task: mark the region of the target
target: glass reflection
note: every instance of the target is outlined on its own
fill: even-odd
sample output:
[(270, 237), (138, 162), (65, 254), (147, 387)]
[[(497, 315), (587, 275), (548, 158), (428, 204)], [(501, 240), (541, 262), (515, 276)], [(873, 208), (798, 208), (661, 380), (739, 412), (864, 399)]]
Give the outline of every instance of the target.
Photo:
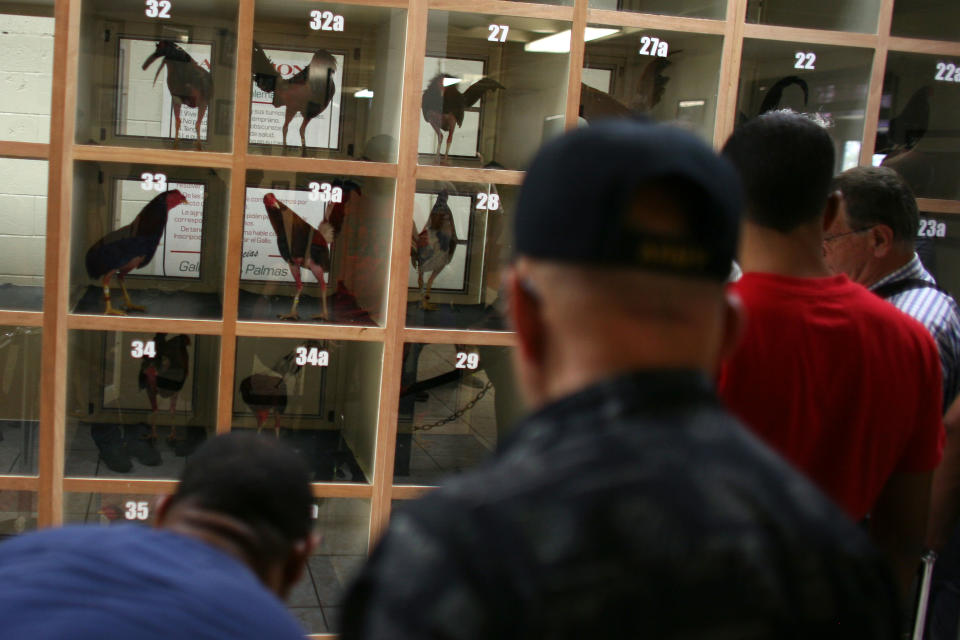
[(960, 40), (960, 31), (957, 27), (960, 22), (960, 3), (937, 0), (898, 0), (894, 3), (891, 30), (892, 35), (906, 37), (956, 41)]
[(877, 138), (874, 150), (874, 163), (890, 167), (899, 172), (910, 185), (917, 197), (927, 198), (960, 199), (960, 149), (957, 142), (960, 131), (957, 115), (960, 110), (960, 58), (896, 52), (889, 52), (882, 94)]
[(42, 329), (37, 327), (0, 326), (0, 475), (31, 475), (37, 473), (37, 457), (40, 399)]
[(109, 526), (128, 523), (152, 526), (156, 523), (156, 510), (163, 496), (150, 494), (102, 493), (74, 493), (66, 492), (64, 496), (63, 514), (65, 523)]
[(45, 252), (48, 169), (48, 161), (10, 158), (0, 158), (0, 308), (14, 310), (38, 311), (42, 310)]
[(75, 165), (73, 203), (73, 232), (70, 301), (73, 312), (111, 315), (146, 314), (157, 317), (216, 318), (221, 317), (221, 306), (228, 192), (228, 172), (210, 169), (80, 162)]
[(53, 0), (41, 0), (32, 3), (0, 2), (0, 109), (0, 140), (45, 143), (49, 141), (53, 62), (54, 35)]
[(404, 345), (404, 352), (394, 481), (398, 484), (436, 484), (446, 475), (474, 467), (494, 451), (497, 443), (523, 414), (523, 404), (514, 376), (509, 347), (458, 345), (411, 344)]
[(37, 496), (34, 492), (20, 491), (0, 490), (0, 542), (13, 536), (37, 529)]
[(868, 49), (750, 39), (746, 39), (744, 43), (737, 104), (737, 123), (741, 124), (751, 118), (771, 110), (789, 108), (797, 112), (813, 114), (825, 124), (835, 144), (836, 156), (835, 171), (839, 172), (858, 165), (873, 52)]
[(724, 19), (726, 12), (726, 0), (589, 0), (589, 7), (595, 9), (637, 12), (701, 18)]
[(377, 342), (361, 342), (252, 338), (239, 338), (238, 342), (233, 407), (233, 424), (235, 429), (254, 429), (264, 437), (280, 438), (299, 451), (312, 471), (312, 480), (316, 482), (367, 482), (372, 473), (382, 358), (382, 344)]
[(880, 0), (806, 0), (802, 2), (793, 2), (789, 0), (748, 0), (747, 11), (747, 22), (817, 29), (826, 29), (870, 33), (876, 33), (880, 4)]
[(219, 338), (212, 336), (158, 333), (71, 331), (69, 335), (66, 449), (66, 475), (85, 477), (140, 477), (177, 479), (186, 460), (214, 430), (218, 386)]

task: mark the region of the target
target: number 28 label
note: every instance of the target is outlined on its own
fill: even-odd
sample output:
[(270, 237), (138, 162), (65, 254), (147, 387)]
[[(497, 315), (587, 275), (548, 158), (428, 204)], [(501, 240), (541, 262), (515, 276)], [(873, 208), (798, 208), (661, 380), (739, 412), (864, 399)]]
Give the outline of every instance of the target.
[(477, 193), (477, 198), (476, 209), (479, 210), (495, 211), (499, 209), (500, 205), (500, 198), (498, 194), (494, 193), (484, 193)]

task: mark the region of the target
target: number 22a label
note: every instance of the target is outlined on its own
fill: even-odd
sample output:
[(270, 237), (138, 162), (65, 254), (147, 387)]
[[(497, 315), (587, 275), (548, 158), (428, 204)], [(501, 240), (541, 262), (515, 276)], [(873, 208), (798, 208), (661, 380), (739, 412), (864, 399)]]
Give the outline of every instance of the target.
[(960, 65), (952, 63), (938, 62), (936, 66), (937, 70), (934, 80), (939, 81), (960, 83)]

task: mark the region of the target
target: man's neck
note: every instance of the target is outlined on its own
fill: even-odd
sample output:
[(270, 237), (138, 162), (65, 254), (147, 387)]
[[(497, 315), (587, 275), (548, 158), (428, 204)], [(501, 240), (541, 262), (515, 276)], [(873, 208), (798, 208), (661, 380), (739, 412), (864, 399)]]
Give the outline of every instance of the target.
[(797, 277), (815, 278), (831, 276), (830, 272), (824, 261), (822, 244), (823, 240), (821, 225), (819, 219), (814, 223), (801, 226), (788, 233), (784, 233), (748, 222), (744, 224), (740, 250), (741, 266), (744, 273), (757, 272)]
[(914, 253), (913, 248), (892, 252), (884, 258), (879, 258), (872, 261), (865, 265), (863, 273), (855, 280), (864, 286), (869, 288), (882, 279), (907, 265), (914, 258)]

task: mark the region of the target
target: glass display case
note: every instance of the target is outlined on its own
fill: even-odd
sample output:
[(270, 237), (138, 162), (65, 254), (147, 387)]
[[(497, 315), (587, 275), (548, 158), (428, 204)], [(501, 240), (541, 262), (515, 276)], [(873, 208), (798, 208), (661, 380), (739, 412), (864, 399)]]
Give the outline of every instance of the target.
[(0, 490), (0, 542), (10, 537), (36, 529), (37, 525), (37, 494), (29, 491), (20, 491)]
[(785, 108), (815, 116), (826, 125), (835, 144), (837, 173), (859, 164), (873, 51), (867, 49), (818, 44), (809, 44), (753, 39), (745, 39), (743, 49), (735, 122), (740, 123), (768, 111)]
[(960, 110), (960, 55), (952, 57), (899, 52), (888, 53), (879, 114), (878, 131), (872, 161), (897, 170), (910, 185), (917, 197), (945, 199), (960, 199), (960, 147), (957, 143), (960, 132), (960, 121), (956, 118)]
[(523, 414), (524, 408), (513, 372), (510, 348), (497, 346), (409, 343), (404, 345), (394, 482), (398, 484), (435, 485), (444, 477), (476, 466), (495, 450), (497, 443)]
[(662, 122), (671, 122), (694, 131), (708, 141), (712, 140), (714, 127), (723, 43), (722, 36), (625, 27), (621, 28), (593, 25), (587, 28), (608, 33), (586, 42), (579, 109), (580, 122), (587, 124), (605, 118), (645, 115)]
[(726, 14), (726, 0), (589, 0), (589, 7), (594, 9), (624, 11), (700, 18), (723, 19)]
[(395, 180), (369, 177), (251, 171), (247, 175), (238, 316), (243, 320), (320, 322), (366, 326), (381, 326), (384, 320), (390, 240), (393, 223)]
[(921, 212), (916, 249), (924, 266), (936, 280), (939, 287), (947, 292), (956, 299), (960, 299), (960, 222), (955, 215)]
[(49, 142), (50, 124), (50, 103), (53, 73), (54, 25), (54, 0), (36, 0), (32, 2), (0, 2), (0, 93), (0, 141), (43, 143)]
[(77, 78), (76, 142), (82, 144), (225, 151), (231, 150), (235, 74), (237, 2), (230, 0), (211, 0), (201, 3), (178, 0), (82, 0), (80, 43)]
[(119, 493), (97, 492), (89, 493), (69, 492), (64, 495), (64, 522), (70, 524), (82, 524), (107, 526), (125, 524), (137, 524), (147, 526), (154, 526), (156, 522), (156, 510), (163, 495), (136, 493)]
[(176, 479), (188, 457), (214, 432), (218, 386), (219, 337), (176, 333), (124, 331), (70, 331), (69, 338), (67, 381), (67, 409), (65, 474), (72, 477), (139, 477)]
[(117, 315), (133, 314), (177, 318), (219, 318), (221, 313), (229, 172), (205, 168), (86, 162), (78, 162), (74, 168), (70, 305), (74, 313)]
[(39, 311), (42, 307), (43, 294), (47, 200), (48, 164), (45, 160), (0, 157), (0, 309)]
[(960, 41), (960, 31), (956, 28), (960, 20), (960, 4), (953, 2), (945, 2), (941, 0), (897, 0), (894, 4), (891, 29), (891, 34), (895, 36), (952, 41)]
[(37, 456), (40, 397), (42, 331), (41, 327), (9, 326), (0, 326), (0, 475), (31, 475), (37, 473)]
[(406, 10), (321, 3), (306, 4), (298, 0), (257, 0), (256, 5), (252, 67), (253, 74), (249, 142), (252, 153), (283, 154), (389, 162), (396, 160), (404, 61)]
[(881, 0), (806, 0), (802, 3), (789, 0), (747, 0), (747, 22), (796, 27), (870, 33), (876, 32)]
[(417, 149), (421, 163), (477, 167), (522, 169), (543, 142), (563, 131), (571, 31), (570, 23), (555, 20), (523, 18), (513, 16), (439, 11), (430, 11), (428, 18), (426, 53), (423, 65), (420, 129)]
[(311, 470), (314, 482), (368, 482), (372, 475), (382, 354), (382, 343), (374, 342), (264, 338), (240, 338), (237, 345), (236, 372), (234, 378), (233, 429), (254, 429), (265, 437), (280, 438), (300, 452)]

